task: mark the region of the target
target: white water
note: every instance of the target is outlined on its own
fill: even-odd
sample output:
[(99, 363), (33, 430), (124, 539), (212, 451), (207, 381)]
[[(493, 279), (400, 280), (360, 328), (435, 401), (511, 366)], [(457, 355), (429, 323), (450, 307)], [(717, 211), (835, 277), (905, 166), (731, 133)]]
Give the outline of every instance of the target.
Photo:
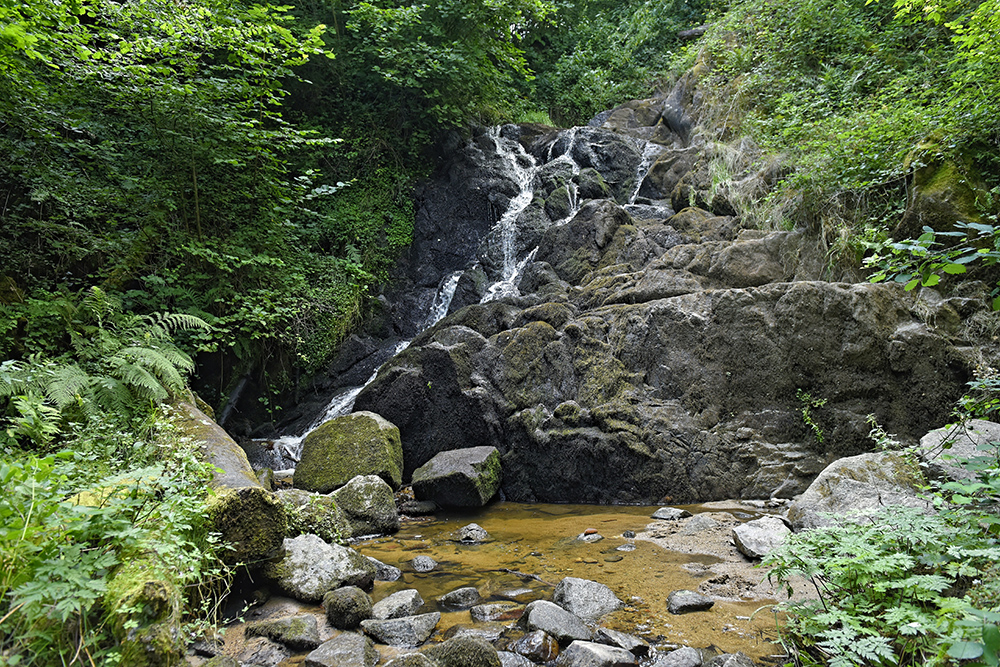
[(663, 146), (650, 142), (645, 142), (641, 161), (637, 169), (635, 186), (627, 204), (634, 204), (638, 196), (642, 184), (656, 160), (662, 154), (667, 151)]
[[(321, 414), (312, 421), (308, 427), (299, 435), (283, 436), (273, 441), (273, 448), (276, 454), (287, 460), (298, 462), (301, 454), (302, 444), (306, 436), (327, 421), (350, 413), (353, 409), (355, 401), (361, 391), (375, 380), (380, 369), (376, 369), (362, 386), (344, 388), (333, 396)], [(458, 271), (450, 274), (442, 280), (431, 306), (423, 329), (428, 328), (442, 319), (447, 313), (463, 271)], [(397, 343), (389, 356), (390, 360), (408, 347), (410, 340)]]

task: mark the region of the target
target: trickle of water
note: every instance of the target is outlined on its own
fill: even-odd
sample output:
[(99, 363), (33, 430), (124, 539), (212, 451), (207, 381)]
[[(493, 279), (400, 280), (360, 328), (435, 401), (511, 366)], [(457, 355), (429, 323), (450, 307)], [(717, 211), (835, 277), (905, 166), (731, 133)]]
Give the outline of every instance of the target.
[(442, 280), (437, 293), (431, 306), (429, 314), (424, 324), (423, 330), (435, 324), (446, 316), (452, 301), (460, 279), (465, 271), (458, 270), (448, 275)]
[(634, 204), (637, 198), (643, 182), (658, 157), (667, 150), (662, 146), (652, 142), (645, 142), (641, 161), (637, 169), (635, 187), (627, 203)]

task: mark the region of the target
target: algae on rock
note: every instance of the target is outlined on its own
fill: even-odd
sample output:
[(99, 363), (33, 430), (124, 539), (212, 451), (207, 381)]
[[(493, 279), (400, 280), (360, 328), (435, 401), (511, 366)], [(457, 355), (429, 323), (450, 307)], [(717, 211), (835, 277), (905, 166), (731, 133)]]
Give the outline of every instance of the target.
[(322, 493), (329, 493), (346, 484), (357, 475), (378, 475), (395, 490), (402, 484), (403, 457), (398, 428), (377, 414), (362, 411), (329, 420), (307, 435), (303, 443), (301, 460), (296, 469), (294, 484), (296, 488)]

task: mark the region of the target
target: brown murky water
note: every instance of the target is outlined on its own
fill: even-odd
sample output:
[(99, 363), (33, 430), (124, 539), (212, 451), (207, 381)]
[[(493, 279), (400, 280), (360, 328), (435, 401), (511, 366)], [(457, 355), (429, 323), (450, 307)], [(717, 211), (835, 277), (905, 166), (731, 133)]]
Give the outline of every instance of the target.
[[(719, 557), (670, 551), (648, 540), (623, 538), (624, 531), (642, 532), (651, 521), (648, 516), (657, 508), (641, 507), (560, 505), (499, 503), (472, 514), (441, 514), (428, 521), (404, 521), (399, 533), (353, 544), (360, 552), (403, 569), (403, 578), (396, 582), (377, 582), (372, 595), (376, 601), (398, 590), (416, 588), (426, 602), (420, 613), (437, 610), (435, 598), (459, 587), (475, 586), (485, 598), (523, 602), (550, 597), (554, 586), (565, 576), (596, 580), (610, 587), (629, 607), (602, 618), (602, 625), (641, 636), (659, 644), (687, 645), (699, 648), (713, 647), (720, 652), (742, 651), (759, 660), (782, 651), (769, 641), (775, 638), (775, 617), (764, 607), (769, 602), (718, 599), (710, 612), (675, 615), (666, 612), (668, 593), (680, 589), (693, 589), (713, 575), (707, 568), (722, 561)], [(473, 521), (488, 531), (492, 540), (479, 546), (454, 542), (455, 531)], [(408, 562), (418, 555), (429, 556), (441, 564), (435, 571), (424, 574), (415, 573)], [(438, 630), (443, 633), (451, 626), (472, 623), (468, 611), (443, 614)], [(576, 539), (587, 529), (595, 529), (605, 538), (592, 544)], [(700, 512), (702, 507), (688, 507), (691, 512)]]

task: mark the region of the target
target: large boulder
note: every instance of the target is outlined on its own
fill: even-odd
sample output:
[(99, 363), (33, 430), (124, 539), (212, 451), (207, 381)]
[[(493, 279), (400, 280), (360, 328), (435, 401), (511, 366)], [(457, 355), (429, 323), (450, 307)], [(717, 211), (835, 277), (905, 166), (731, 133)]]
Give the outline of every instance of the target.
[(553, 601), (557, 604), (580, 618), (588, 620), (595, 620), (606, 614), (621, 608), (625, 605), (614, 593), (610, 588), (597, 582), (573, 577), (566, 577), (556, 586), (553, 596)]
[(331, 494), (336, 503), (343, 511), (351, 528), (351, 536), (356, 537), (364, 535), (395, 533), (399, 528), (399, 517), (392, 489), (380, 477), (373, 475), (355, 477), (348, 483)]
[(495, 648), (482, 638), (466, 636), (452, 638), (424, 650), (425, 655), (435, 661), (438, 667), (501, 667), (500, 659)]
[(527, 605), (521, 618), (521, 624), (529, 631), (540, 630), (553, 637), (560, 643), (564, 645), (576, 640), (582, 640), (589, 641), (593, 635), (580, 618), (552, 602), (541, 600), (537, 600)]
[(864, 522), (887, 506), (900, 506), (929, 508), (929, 503), (917, 495), (923, 481), (919, 469), (914, 462), (895, 452), (878, 452), (843, 458), (833, 463), (824, 470), (801, 496), (790, 505), (787, 517), (796, 531), (834, 524), (840, 521)]
[(247, 637), (260, 636), (282, 644), (291, 649), (310, 650), (317, 648), (320, 644), (319, 626), (315, 616), (307, 613), (274, 619), (268, 619), (246, 623), (245, 632)]
[(499, 452), (493, 447), (477, 447), (441, 452), (414, 472), (412, 482), (414, 494), (419, 500), (432, 500), (442, 507), (479, 507), (484, 505), (499, 491), (501, 479), (501, 466)]
[(328, 622), (332, 626), (339, 629), (350, 629), (357, 628), (361, 622), (372, 617), (373, 607), (371, 597), (357, 586), (344, 586), (326, 593), (323, 598), (323, 604)]
[(403, 459), (398, 428), (377, 414), (362, 411), (329, 420), (307, 435), (302, 446), (301, 460), (295, 469), (294, 482), (296, 488), (326, 494), (339, 488), (358, 475), (377, 475), (394, 489), (399, 487), (402, 481)]
[(291, 597), (307, 602), (320, 602), (328, 591), (344, 586), (356, 586), (370, 591), (374, 582), (375, 568), (370, 561), (353, 549), (336, 544), (331, 545), (314, 535), (303, 535), (293, 538), (284, 539), (284, 557), (264, 566), (264, 574), (274, 581), (278, 588)]

